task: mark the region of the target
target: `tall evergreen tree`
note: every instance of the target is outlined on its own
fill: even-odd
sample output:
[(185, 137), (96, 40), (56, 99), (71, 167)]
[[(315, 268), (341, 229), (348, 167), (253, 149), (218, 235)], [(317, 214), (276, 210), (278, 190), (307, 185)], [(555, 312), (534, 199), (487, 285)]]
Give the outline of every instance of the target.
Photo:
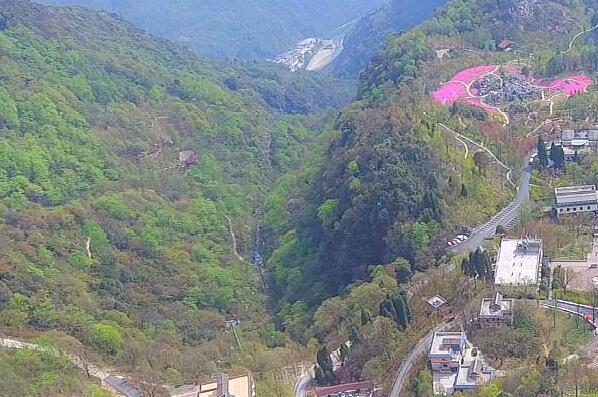
[(408, 320), (408, 323), (411, 323), (413, 320), (413, 313), (409, 297), (407, 293), (404, 289), (401, 289), (400, 294), (403, 299), (405, 303), (405, 307)]
[(548, 164), (548, 158), (546, 150), (546, 145), (541, 135), (538, 139), (537, 146), (538, 158), (541, 169), (542, 168), (546, 167)]
[(368, 324), (371, 320), (371, 316), (368, 310), (364, 309), (361, 309), (361, 324), (362, 326)]
[(461, 269), (463, 274), (470, 277), (472, 276), (471, 268), (471, 264), (468, 258), (463, 258), (463, 259), (461, 263)]
[(326, 377), (323, 370), (322, 369), (318, 364), (316, 364), (314, 370), (314, 374), (315, 380), (317, 385), (324, 386), (326, 385)]
[(322, 346), (319, 350), (318, 348), (316, 359), (317, 359), (317, 363), (320, 367), (324, 373), (325, 377), (328, 372), (332, 373), (333, 369), (333, 363), (328, 350), (325, 346)]
[(552, 161), (556, 169), (556, 166), (558, 155), (556, 152), (556, 146), (554, 142), (553, 141), (550, 147), (549, 156), (549, 157), (551, 161)]
[(361, 336), (357, 327), (353, 326), (352, 326), (349, 333), (349, 340), (353, 343), (351, 344), (356, 344), (361, 342)]
[(405, 301), (401, 295), (393, 296), (393, 304), (395, 308), (397, 315), (397, 323), (398, 327), (402, 330), (406, 329), (409, 323), (408, 315)]

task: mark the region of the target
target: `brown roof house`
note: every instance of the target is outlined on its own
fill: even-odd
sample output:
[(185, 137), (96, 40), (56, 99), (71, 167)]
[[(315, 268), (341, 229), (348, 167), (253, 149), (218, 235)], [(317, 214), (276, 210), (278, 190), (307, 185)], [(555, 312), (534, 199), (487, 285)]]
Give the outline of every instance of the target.
[(190, 167), (198, 164), (199, 162), (199, 157), (195, 151), (191, 150), (182, 150), (184, 151), (180, 151), (179, 156), (180, 165), (183, 169), (184, 168)]
[(510, 40), (504, 39), (499, 43), (497, 47), (501, 50), (506, 52), (514, 50), (513, 49), (515, 44), (516, 43)]

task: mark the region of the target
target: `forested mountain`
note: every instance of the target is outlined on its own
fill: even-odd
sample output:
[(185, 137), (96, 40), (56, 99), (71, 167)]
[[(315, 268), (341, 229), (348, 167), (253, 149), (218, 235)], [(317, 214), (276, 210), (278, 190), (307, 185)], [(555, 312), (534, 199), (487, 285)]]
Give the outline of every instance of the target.
[(347, 77), (356, 76), (367, 66), (370, 60), (383, 46), (389, 35), (410, 29), (430, 17), (436, 8), (444, 4), (446, 0), (424, 0), (420, 1), (404, 0), (393, 0), (389, 3), (361, 18), (346, 36), (343, 44), (344, 50), (334, 61), (330, 67), (334, 74)]
[(237, 58), (270, 58), (293, 47), (296, 42), (304, 38), (314, 36), (321, 37), (337, 27), (383, 5), (387, 0), (276, 0), (173, 0), (169, 1), (153, 0), (140, 1), (134, 0), (39, 0), (45, 4), (60, 5), (80, 5), (113, 12), (161, 37), (167, 38), (186, 46), (202, 54), (218, 57)]
[[(497, 46), (504, 39), (513, 40), (538, 77), (547, 77), (579, 70), (596, 71), (596, 33), (588, 34), (566, 57), (562, 54), (575, 34), (596, 24), (595, 4), (591, 1), (572, 4), (565, 1), (532, 2), (525, 0), (454, 0), (418, 27), (406, 33), (393, 35), (361, 75), (360, 101), (355, 102), (337, 121), (336, 132), (321, 163), (285, 180), (270, 196), (266, 216), (274, 249), (269, 264), (279, 296), (282, 318), (296, 330), (300, 313), (310, 313), (322, 299), (351, 291), (356, 285), (371, 279), (370, 271), (374, 265), (385, 264), (396, 270), (399, 280), (406, 281), (414, 271), (427, 269), (442, 261), (447, 249), (441, 238), (449, 231), (459, 231), (461, 226), (478, 223), (496, 211), (513, 193), (504, 183), (504, 176), (492, 177), (453, 148), (454, 141), (437, 127), (440, 122), (493, 146), (514, 169), (518, 169), (516, 148), (510, 139), (517, 133), (505, 127), (502, 133), (489, 122), (497, 117), (461, 103), (451, 107), (435, 105), (431, 97), (434, 88), (465, 67), (516, 62), (518, 54), (503, 53)], [(447, 58), (437, 56), (438, 49), (450, 49)], [(523, 108), (516, 102), (511, 111)], [(309, 321), (301, 324), (306, 331)], [(474, 120), (464, 125), (463, 119)]]
[[(201, 58), (166, 41), (159, 40), (106, 13), (74, 8), (51, 8), (23, 0), (0, 0), (0, 239), (3, 248), (0, 263), (0, 328), (10, 336), (26, 331), (67, 333), (116, 365), (152, 374), (163, 381), (165, 372), (172, 382), (191, 381), (233, 364), (255, 366), (266, 345), (284, 345), (286, 339), (269, 326), (262, 281), (256, 267), (240, 260), (234, 249), (234, 235), (241, 254), (253, 248), (256, 218), (271, 183), (281, 174), (302, 164), (316, 141), (326, 133), (327, 123), (349, 99), (352, 90), (341, 82), (317, 80), (315, 76), (293, 74), (275, 66), (221, 64)], [(239, 332), (244, 332), (245, 351), (240, 355), (230, 334), (225, 333), (225, 320), (240, 320)]]

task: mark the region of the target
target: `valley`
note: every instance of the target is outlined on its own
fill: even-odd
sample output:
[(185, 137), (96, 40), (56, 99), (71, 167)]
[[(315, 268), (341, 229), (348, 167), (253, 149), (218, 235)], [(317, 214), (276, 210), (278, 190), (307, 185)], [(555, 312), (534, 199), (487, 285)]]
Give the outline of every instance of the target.
[[(51, 7), (24, 0), (0, 0), (0, 252), (0, 395), (44, 396), (251, 397), (379, 397), (593, 395), (597, 389), (595, 355), (598, 296), (593, 276), (598, 207), (598, 37), (596, 1), (452, 0), (446, 4), (423, 2), (404, 18), (410, 4), (397, 0), (373, 10), (357, 7), (354, 15), (326, 1), (319, 6), (335, 8), (335, 32), (293, 33), (261, 52), (256, 39), (247, 58), (268, 58), (304, 37), (331, 37), (306, 39), (276, 63), (253, 60), (220, 60), (196, 55), (208, 41), (190, 49), (156, 37), (111, 13), (76, 7)], [(123, 2), (130, 19), (148, 16)], [(264, 3), (244, 4), (257, 14)], [(230, 34), (235, 46), (244, 42)]]

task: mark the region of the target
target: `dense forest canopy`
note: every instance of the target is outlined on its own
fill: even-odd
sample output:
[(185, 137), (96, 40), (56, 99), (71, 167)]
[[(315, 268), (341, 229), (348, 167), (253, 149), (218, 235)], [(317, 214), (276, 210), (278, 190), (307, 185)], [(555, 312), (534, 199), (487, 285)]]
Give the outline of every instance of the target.
[(217, 57), (238, 58), (271, 58), (281, 52), (288, 50), (298, 41), (307, 37), (323, 37), (336, 28), (384, 4), (387, 0), (351, 0), (347, 1), (331, 0), (281, 0), (277, 1), (265, 0), (209, 0), (205, 1), (183, 0), (170, 1), (152, 0), (141, 1), (129, 0), (41, 0), (44, 4), (61, 5), (79, 5), (114, 12), (155, 34), (172, 40), (203, 54)]
[[(497, 46), (505, 38), (512, 39), (532, 63), (537, 76), (551, 76), (581, 70), (596, 70), (596, 33), (592, 33), (566, 58), (557, 49), (566, 49), (571, 37), (595, 23), (594, 2), (544, 2), (540, 5), (532, 2), (507, 0), (454, 0), (414, 30), (392, 35), (361, 75), (359, 101), (354, 103), (337, 121), (337, 131), (319, 168), (306, 170), (305, 177), (298, 177), (296, 185), (285, 185), (274, 191), (266, 219), (272, 221), (274, 250), (269, 263), (281, 301), (282, 314), (291, 318), (298, 312), (308, 312), (323, 298), (345, 293), (353, 286), (370, 278), (369, 269), (378, 264), (408, 265), (407, 274), (430, 268), (445, 256), (446, 246), (440, 238), (450, 230), (457, 231), (482, 214), (492, 214), (502, 200), (511, 195), (479, 167), (477, 171), (471, 162), (471, 174), (463, 173), (462, 160), (452, 154), (436, 124), (440, 121), (458, 130), (465, 127), (457, 122), (462, 116), (485, 122), (491, 116), (461, 104), (448, 108), (431, 104), (431, 89), (464, 67), (509, 59)], [(466, 126), (465, 133), (483, 139), (484, 134), (474, 126)], [(452, 53), (447, 59), (438, 59), (436, 50), (449, 48)], [(535, 49), (531, 58), (526, 51)]]
[(233, 241), (242, 254), (250, 252), (261, 206), (271, 184), (284, 173), (301, 165), (313, 145), (327, 135), (328, 124), (352, 95), (350, 84), (289, 72), (274, 65), (217, 63), (203, 58), (163, 40), (159, 40), (111, 15), (77, 8), (51, 8), (23, 0), (1, 0), (0, 5), (0, 153), (0, 237), (3, 247), (0, 263), (0, 327), (12, 335), (28, 330), (39, 332), (58, 331), (72, 336), (112, 363), (162, 376), (166, 372), (188, 382), (234, 364), (255, 365), (257, 358), (247, 351), (240, 357), (229, 334), (224, 332), (226, 320), (240, 319), (248, 344), (254, 344), (254, 354), (261, 354), (268, 345), (285, 345), (286, 338), (277, 334), (264, 309), (266, 298), (258, 268), (238, 258)]

